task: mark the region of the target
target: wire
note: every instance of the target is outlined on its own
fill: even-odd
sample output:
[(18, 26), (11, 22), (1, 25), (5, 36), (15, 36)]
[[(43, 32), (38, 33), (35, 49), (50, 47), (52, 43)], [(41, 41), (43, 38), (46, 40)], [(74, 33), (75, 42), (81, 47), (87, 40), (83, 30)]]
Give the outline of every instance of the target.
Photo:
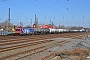
[[(69, 14), (72, 14), (76, 16), (73, 12), (74, 11), (72, 11), (68, 8), (66, 7), (57, 0), (55, 1), (58, 3), (54, 5), (58, 5), (57, 4), (60, 6), (60, 5), (68, 11), (72, 12)], [(54, 4), (53, 1), (52, 3)], [(49, 2), (50, 2), (50, 1), (49, 0)], [(59, 8), (59, 7), (58, 6), (58, 8)], [(64, 20), (64, 17), (63, 18)]]
[(62, 13), (64, 15), (62, 12), (60, 12), (57, 10), (49, 6), (44, 3), (37, 0), (36, 1), (49, 8), (59, 13)]
[(85, 11), (84, 9), (74, 3), (73, 3), (69, 1), (71, 4), (84, 11), (85, 12), (90, 13), (90, 12)]
[(19, 6), (16, 5), (5, 1), (3, 2), (6, 3), (19, 8), (32, 12), (37, 13), (42, 15), (46, 15), (45, 14), (38, 12), (32, 10)]
[[(52, 17), (53, 18), (53, 16), (47, 15), (46, 14), (42, 14), (48, 17)], [(37, 8), (38, 4), (31, 2), (36, 5)], [(39, 7), (43, 8), (42, 6), (39, 6)], [(34, 1), (37, 2), (37, 0)], [(29, 1), (29, 0), (28, 0)], [(30, 1), (31, 1), (31, 0)], [(45, 10), (44, 11), (45, 11)]]
[[(72, 12), (69, 14), (73, 14), (74, 16), (78, 16), (76, 15), (75, 15), (75, 11), (70, 11), (72, 10), (68, 8), (61, 3), (57, 0), (56, 0), (57, 4), (63, 6), (63, 9), (64, 7), (67, 11)], [(70, 0), (66, 0), (68, 1)]]

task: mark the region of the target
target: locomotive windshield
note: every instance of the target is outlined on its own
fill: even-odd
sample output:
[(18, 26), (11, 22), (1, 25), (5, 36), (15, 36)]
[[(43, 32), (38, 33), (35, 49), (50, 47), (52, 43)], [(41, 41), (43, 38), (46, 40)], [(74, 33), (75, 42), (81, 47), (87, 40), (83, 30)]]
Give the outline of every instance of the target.
[(20, 31), (20, 29), (16, 29), (15, 31)]

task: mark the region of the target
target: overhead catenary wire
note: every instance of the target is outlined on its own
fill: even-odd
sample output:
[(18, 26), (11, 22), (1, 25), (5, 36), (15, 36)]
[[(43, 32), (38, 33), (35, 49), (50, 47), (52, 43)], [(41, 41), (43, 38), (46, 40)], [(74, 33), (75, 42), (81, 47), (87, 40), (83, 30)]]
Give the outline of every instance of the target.
[[(16, 7), (21, 9), (26, 10), (32, 12), (36, 14), (37, 13), (43, 16), (43, 15), (46, 17), (54, 17), (52, 16), (46, 16), (47, 15), (40, 12), (35, 11), (22, 7), (12, 3), (5, 1), (3, 1), (3, 2)], [(17, 18), (18, 20), (20, 19), (18, 18)], [(26, 18), (26, 20), (27, 20), (27, 19)]]
[[(3, 1), (5, 0), (2, 1), (4, 2), (17, 7), (20, 8), (24, 9), (25, 10), (31, 11), (35, 13), (39, 13), (42, 14), (42, 13), (30, 10), (31, 9), (27, 9), (16, 5), (8, 2), (5, 1), (7, 0)], [(49, 6), (48, 6), (43, 3), (42, 4), (44, 5), (60, 13), (62, 13), (58, 11)], [(62, 14), (64, 15), (63, 12)], [(37, 1), (39, 0), (35, 0)], [(43, 13), (43, 15), (44, 15), (44, 14)]]
[[(45, 6), (53, 10), (54, 11), (55, 11), (60, 14), (62, 14), (64, 20), (65, 17), (63, 16), (66, 14), (64, 14), (56, 9), (53, 8), (49, 6), (44, 3), (39, 1), (40, 0), (35, 0), (39, 3), (40, 3)], [(70, 16), (67, 15), (69, 18)], [(54, 19), (55, 19), (55, 18), (54, 17)]]
[[(73, 13), (73, 11), (71, 11), (71, 9), (67, 8), (67, 10), (68, 10), (75, 15), (73, 18), (73, 19), (75, 19), (75, 16), (78, 16), (74, 14), (75, 13), (75, 10), (74, 13)], [(83, 9), (76, 5), (77, 5), (72, 3), (74, 5), (85, 12), (87, 12)], [(65, 9), (66, 7), (64, 5), (60, 4), (60, 5), (62, 5)], [(59, 5), (59, 1), (58, 0), (56, 0)], [(84, 20), (85, 16), (80, 17), (83, 18)], [(69, 2), (69, 0), (66, 0), (67, 2)], [(71, 2), (70, 2), (71, 3)]]
[(5, 1), (5, 3), (9, 4), (22, 9), (29, 11), (36, 13), (39, 13), (37, 12), (32, 10), (22, 7), (16, 5)]
[[(69, 14), (73, 14), (74, 18), (76, 18), (74, 17), (78, 15), (75, 15), (75, 11), (70, 9), (71, 8), (67, 7), (61, 3), (57, 0), (56, 1), (58, 5), (60, 5), (68, 11), (72, 13)], [(65, 0), (68, 1), (70, 0)], [(68, 6), (68, 5), (67, 4), (67, 6)], [(72, 18), (73, 18), (73, 17), (72, 16)]]
[[(37, 0), (35, 1), (37, 1), (43, 5), (55, 11), (64, 15), (62, 12), (60, 12), (57, 10), (49, 6), (44, 3)], [(55, 19), (55, 16), (53, 16), (51, 17)], [(46, 17), (45, 18), (46, 20)]]
[[(73, 14), (72, 19), (74, 15), (75, 16), (78, 16), (74, 14), (76, 13), (74, 12), (65, 6), (57, 0), (54, 0), (58, 3), (56, 4), (54, 2), (50, 1), (47, 2), (52, 2), (50, 3), (57, 5), (57, 6), (59, 9), (61, 5), (62, 8), (66, 8), (63, 10), (67, 9), (66, 10), (72, 13), (69, 14)], [(65, 14), (64, 13), (64, 15), (65, 15)], [(71, 19), (71, 16), (70, 17)], [(63, 19), (64, 19), (64, 18), (63, 17)]]
[(63, 14), (61, 15), (65, 15), (63, 13), (49, 6), (44, 3), (37, 0), (36, 1), (49, 8), (57, 12)]
[[(68, 2), (69, 2), (73, 5), (82, 10), (85, 12), (88, 12), (82, 9), (82, 8), (78, 6), (74, 3), (73, 3), (68, 0)], [(81, 17), (84, 19), (84, 16)]]
[[(60, 4), (58, 0), (56, 0), (57, 4), (54, 5), (57, 5), (58, 8), (60, 8), (60, 6), (62, 6), (62, 8), (65, 8), (64, 10), (70, 11), (70, 13), (72, 13), (74, 15), (71, 17), (71, 16), (69, 16), (71, 18), (71, 20), (76, 20), (74, 18), (76, 16), (71, 10), (69, 10), (70, 9), (61, 4), (61, 3)], [(54, 4), (54, 2), (51, 1), (49, 1), (50, 3)], [(65, 16), (63, 16), (63, 21), (64, 19), (66, 20), (65, 18)], [(64, 15), (65, 15), (65, 14)], [(68, 16), (68, 15), (67, 15)], [(74, 16), (74, 17), (73, 16)]]
[[(17, 8), (21, 8), (21, 9), (30, 11), (30, 9), (24, 8), (26, 9), (22, 9), (25, 7), (20, 7), (20, 6)], [(67, 9), (66, 7), (64, 8), (68, 10), (66, 11), (70, 11), (69, 6)], [(39, 13), (37, 12), (32, 10), (31, 13), (33, 11), (34, 13), (38, 13), (39, 15), (40, 11)], [(61, 11), (59, 11), (58, 11), (56, 8), (54, 11), (59, 12)], [(87, 17), (83, 16), (80, 18), (84, 18), (83, 19)], [(48, 17), (46, 16), (43, 18), (46, 19)], [(71, 18), (75, 19), (76, 16), (73, 17), (75, 18), (71, 17)], [(54, 9), (52, 6), (50, 9), (52, 8), (52, 10)], [(71, 0), (66, 0), (69, 2)], [(56, 19), (56, 16), (52, 17), (54, 18), (55, 17)], [(35, 1), (39, 1), (41, 0), (37, 0)], [(61, 12), (62, 15), (64, 14)], [(64, 18), (63, 19), (66, 17), (64, 16), (63, 16)], [(12, 4), (11, 2), (10, 6)], [(49, 5), (48, 9), (50, 7)], [(45, 14), (40, 14), (43, 15)], [(47, 5), (46, 3), (45, 5)], [(4, 2), (5, 2), (5, 1), (4, 0)], [(16, 6), (17, 6), (17, 5), (16, 4)]]
[[(3, 2), (11, 5), (19, 8), (22, 9), (35, 13), (37, 13), (41, 15), (45, 15), (46, 17), (46, 15), (40, 12), (39, 12), (29, 9), (16, 5), (6, 1), (3, 1)], [(53, 16), (48, 16), (51, 17)]]
[[(44, 14), (45, 17), (44, 17), (46, 20), (46, 17), (50, 17), (53, 18), (53, 16), (48, 15)], [(32, 2), (32, 3), (36, 5), (37, 8), (37, 6), (42, 8), (43, 8), (43, 7), (37, 4)], [(30, 2), (32, 1), (30, 0), (26, 0)], [(37, 0), (34, 1), (37, 2)], [(45, 11), (45, 10), (44, 9), (44, 11)]]
[[(11, 3), (7, 2), (7, 0), (2, 0), (2, 2), (9, 4), (22, 9), (30, 11), (28, 9), (15, 5)], [(17, 20), (19, 20), (20, 19), (17, 15)], [(2, 10), (5, 11), (7, 10)]]
[[(70, 2), (70, 3), (78, 8), (82, 11), (84, 12), (82, 13), (86, 12), (84, 13), (90, 14), (90, 12), (89, 12), (85, 10), (83, 9), (85, 8), (82, 8), (74, 3), (72, 2)], [(83, 22), (86, 17), (84, 16), (82, 16), (82, 20)]]
[(68, 0), (68, 2), (70, 2), (70, 3), (78, 8), (84, 12), (86, 12), (90, 14), (90, 12), (88, 12), (79, 6), (74, 3)]

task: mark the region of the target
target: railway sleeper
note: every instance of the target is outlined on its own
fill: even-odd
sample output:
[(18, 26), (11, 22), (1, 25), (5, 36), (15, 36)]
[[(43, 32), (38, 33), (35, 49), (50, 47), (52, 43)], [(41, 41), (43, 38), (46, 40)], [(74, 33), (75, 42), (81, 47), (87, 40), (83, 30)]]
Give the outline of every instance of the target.
[[(11, 58), (20, 54), (22, 54), (31, 53), (31, 55), (33, 51), (35, 53), (37, 51), (34, 51), (40, 49), (45, 48), (45, 46), (41, 46), (41, 47), (36, 48), (26, 51), (15, 54), (3, 57), (0, 59), (4, 59)], [(19, 56), (19, 58), (20, 58), (20, 57)]]
[[(7, 50), (8, 49), (2, 50), (1, 50), (0, 54), (1, 54), (0, 58), (3, 57), (10, 55), (12, 55), (12, 53), (15, 54), (16, 52), (14, 51), (17, 51), (18, 54), (20, 50), (21, 52), (29, 50), (30, 49), (26, 49), (28, 48), (32, 49), (30, 48), (36, 48), (38, 45), (38, 47), (43, 46), (54, 43), (54, 41), (51, 41), (46, 43), (44, 41), (42, 44), (38, 44), (32, 45), (33, 46), (28, 45), (17, 47), (10, 48)], [(7, 54), (6, 55), (6, 53), (7, 53)]]
[(0, 59), (6, 59), (13, 60), (11, 59), (18, 60), (19, 60), (27, 57), (33, 55), (31, 54), (36, 54), (44, 51), (52, 47), (52, 46), (47, 47), (43, 46), (36, 48), (26, 51), (15, 54), (7, 56), (6, 56)]

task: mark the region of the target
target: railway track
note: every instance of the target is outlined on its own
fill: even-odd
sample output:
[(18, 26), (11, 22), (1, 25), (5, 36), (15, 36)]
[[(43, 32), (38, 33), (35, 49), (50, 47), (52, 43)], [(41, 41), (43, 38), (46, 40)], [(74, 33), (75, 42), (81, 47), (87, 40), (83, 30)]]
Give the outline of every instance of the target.
[[(26, 57), (36, 53), (38, 53), (42, 51), (44, 51), (50, 48), (51, 47), (46, 48), (45, 45), (49, 45), (47, 44), (53, 42), (54, 44), (54, 41), (52, 40), (45, 40), (47, 39), (56, 38), (60, 37), (58, 38), (62, 37), (67, 38), (74, 38), (81, 37), (85, 35), (88, 35), (90, 33), (65, 33), (63, 34), (54, 34), (40, 35), (26, 36), (3, 36), (5, 37), (0, 36), (0, 40), (1, 38), (0, 43), (0, 55), (4, 55), (5, 56), (0, 56), (0, 59), (3, 59), (1, 60), (5, 59), (9, 59), (9, 60), (14, 58), (15, 60), (19, 60)], [(63, 41), (57, 42), (58, 44), (62, 44), (70, 42), (71, 41), (65, 41), (67, 40)], [(21, 50), (21, 51), (16, 53), (14, 52), (13, 54), (9, 54), (9, 55), (5, 53), (10, 53), (10, 51), (13, 52), (14, 51), (18, 51), (20, 48)], [(26, 47), (30, 48), (28, 51), (28, 49), (26, 50), (23, 48), (26, 48)], [(32, 47), (33, 46), (35, 46), (35, 48)], [(47, 58), (43, 58), (41, 59), (45, 59)], [(22, 49), (24, 49), (23, 52)], [(22, 55), (23, 56), (21, 56), (18, 55)], [(32, 50), (31, 47), (33, 48)], [(18, 57), (16, 56), (20, 56), (19, 57)], [(52, 56), (51, 54), (50, 56)], [(27, 55), (24, 55), (25, 54)], [(15, 58), (16, 57), (18, 58)]]
[[(3, 57), (1, 59), (7, 59), (7, 58), (10, 58), (10, 57), (17, 56), (18, 54), (25, 54), (25, 53), (29, 53), (30, 52), (30, 54), (29, 55), (32, 55), (33, 54), (47, 49), (47, 48), (44, 48), (46, 43), (48, 44), (49, 42), (52, 42), (52, 40), (45, 40), (45, 41), (41, 41), (41, 42), (39, 41), (39, 42), (36, 42), (31, 45), (27, 44), (26, 46), (22, 45), (17, 47), (17, 46), (15, 48), (13, 47), (9, 49), (8, 48), (5, 48), (5, 50), (2, 50), (2, 52), (8, 51), (7, 50), (13, 50), (17, 48), (17, 49), (20, 49), (22, 47), (23, 48), (23, 47), (28, 47), (28, 46), (30, 47), (30, 46), (34, 46), (35, 45), (36, 47), (33, 48), (33, 49), (30, 49), (30, 50), (25, 50), (24, 52), (20, 52), (20, 53), (12, 54), (13, 55), (5, 56), (5, 57)], [(20, 59), (20, 56), (19, 59)], [(39, 47), (39, 46), (41, 46)], [(34, 51), (32, 52), (32, 51)], [(41, 45), (42, 44), (42, 45)], [(44, 44), (44, 45), (43, 44)], [(43, 46), (42, 46), (43, 45)], [(37, 46), (38, 46), (38, 47)], [(50, 48), (50, 47), (49, 47)], [(1, 52), (1, 51), (0, 51)], [(23, 58), (23, 57), (22, 57)]]
[[(23, 60), (21, 59), (28, 57), (26, 56), (31, 56), (33, 54), (39, 53), (44, 51), (52, 47), (52, 46), (44, 48), (46, 47), (44, 46), (43, 46), (33, 49), (27, 51), (21, 52), (20, 53), (9, 56), (4, 57), (4, 59), (10, 58), (8, 59), (10, 60), (12, 59), (17, 60)], [(54, 56), (54, 53), (53, 53), (49, 55), (41, 59), (41, 60), (45, 59), (45, 60), (49, 59), (49, 58)], [(70, 42), (65, 40), (63, 41), (57, 43), (59, 43), (63, 44), (68, 42)], [(19, 58), (18, 56), (19, 54)]]
[[(46, 50), (44, 48), (46, 47), (44, 46), (36, 48), (26, 51), (22, 52), (8, 56), (1, 58), (4, 59), (11, 59), (18, 60), (23, 58), (27, 56), (29, 56), (36, 53), (43, 51), (41, 50)], [(19, 54), (19, 58), (18, 56)], [(28, 55), (25, 55), (26, 54)], [(14, 57), (15, 57), (15, 58), (14, 59)]]
[[(41, 60), (50, 60), (50, 58), (52, 58), (56, 55), (54, 53), (50, 53), (50, 54), (40, 59)], [(62, 40), (64, 41), (57, 42), (57, 44), (62, 45), (71, 41)]]
[(0, 48), (0, 52), (3, 52), (15, 49), (21, 48), (34, 45), (40, 44), (52, 41), (54, 40), (42, 40), (44, 41), (39, 41), (26, 44), (25, 44), (14, 46), (2, 48)]

